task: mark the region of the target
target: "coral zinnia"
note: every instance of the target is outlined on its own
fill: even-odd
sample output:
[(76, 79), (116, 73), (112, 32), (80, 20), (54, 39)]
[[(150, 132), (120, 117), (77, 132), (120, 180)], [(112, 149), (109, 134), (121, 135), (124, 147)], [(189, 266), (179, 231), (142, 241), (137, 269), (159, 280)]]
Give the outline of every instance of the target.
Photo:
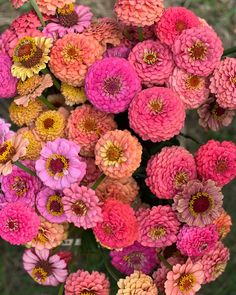
[(38, 5), (41, 12), (47, 15), (55, 15), (58, 9), (62, 9), (65, 5), (68, 5), (75, 2), (75, 0), (55, 0), (51, 1), (47, 0), (36, 0), (37, 4)]
[(221, 214), (215, 219), (213, 223), (215, 224), (220, 238), (223, 239), (230, 233), (232, 224), (232, 220), (230, 215), (226, 212), (223, 210)]

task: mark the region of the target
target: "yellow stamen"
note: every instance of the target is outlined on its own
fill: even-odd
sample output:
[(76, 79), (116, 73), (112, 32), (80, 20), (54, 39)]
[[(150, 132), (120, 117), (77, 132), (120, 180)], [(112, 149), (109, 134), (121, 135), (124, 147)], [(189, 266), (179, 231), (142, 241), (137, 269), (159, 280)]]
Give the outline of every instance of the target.
[(191, 48), (188, 49), (189, 54), (192, 59), (195, 60), (204, 60), (208, 51), (208, 49), (207, 45), (203, 42), (199, 40), (194, 43)]

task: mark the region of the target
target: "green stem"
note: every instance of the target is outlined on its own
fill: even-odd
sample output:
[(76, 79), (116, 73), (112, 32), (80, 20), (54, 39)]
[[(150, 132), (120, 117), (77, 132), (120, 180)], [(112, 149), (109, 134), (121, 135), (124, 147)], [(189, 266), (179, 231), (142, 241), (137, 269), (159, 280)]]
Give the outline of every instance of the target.
[(23, 164), (19, 161), (14, 162), (13, 164), (21, 169), (26, 172), (33, 176), (37, 176), (35, 172)]
[(61, 86), (59, 82), (53, 74), (46, 68), (42, 70), (42, 73), (46, 74), (50, 74), (53, 81), (53, 84), (59, 92), (61, 90)]
[(101, 174), (101, 175), (92, 186), (91, 188), (94, 190), (96, 190), (96, 189), (104, 179), (106, 176), (105, 174)]
[(172, 265), (170, 264), (169, 263), (164, 257), (165, 256), (163, 256), (159, 253), (157, 254), (159, 259), (171, 270), (172, 270)]
[(47, 100), (47, 98), (42, 95), (41, 96), (37, 98), (46, 106), (50, 109), (53, 110), (57, 110), (57, 108), (51, 103)]
[(201, 144), (199, 141), (192, 137), (192, 136), (181, 133), (179, 135), (187, 139), (190, 139), (197, 144)]
[(59, 289), (58, 295), (63, 295), (64, 291), (64, 284), (61, 284), (61, 285)]
[(144, 41), (143, 29), (144, 28), (140, 27), (138, 29), (138, 37), (140, 42)]
[(223, 54), (223, 56), (227, 56), (232, 54), (235, 53), (236, 53), (236, 47), (231, 47), (233, 48), (226, 49)]
[(35, 11), (43, 27), (47, 26), (46, 25), (42, 15), (37, 4), (35, 0), (30, 0), (30, 3), (33, 8)]

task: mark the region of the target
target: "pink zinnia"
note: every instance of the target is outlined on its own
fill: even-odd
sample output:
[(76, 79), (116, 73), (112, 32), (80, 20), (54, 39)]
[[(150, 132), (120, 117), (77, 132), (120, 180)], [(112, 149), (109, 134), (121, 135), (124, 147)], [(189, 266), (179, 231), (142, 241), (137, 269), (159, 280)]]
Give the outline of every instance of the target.
[(213, 75), (211, 78), (211, 82), (210, 87), (211, 92), (215, 94), (217, 99), (217, 103), (223, 108), (236, 109), (236, 59), (234, 58), (225, 58), (225, 59), (221, 61), (219, 65), (215, 68)]
[(102, 223), (98, 223), (94, 229), (94, 233), (98, 241), (102, 246), (113, 249), (118, 249), (126, 247), (131, 245), (137, 240), (138, 236), (138, 226), (134, 211), (129, 205), (120, 202), (116, 200), (109, 200), (102, 206), (103, 221)]
[(161, 41), (162, 42), (168, 45), (172, 45), (176, 37), (180, 35), (184, 30), (199, 26), (200, 22), (197, 16), (191, 11), (183, 7), (171, 7), (165, 10), (165, 11), (161, 17), (160, 21), (155, 25), (156, 34)]
[(16, 9), (20, 7), (26, 3), (27, 2), (29, 1), (27, 0), (11, 0), (12, 4)]
[(153, 156), (149, 161), (147, 167), (147, 174), (146, 183), (154, 194), (159, 198), (168, 199), (172, 199), (178, 191), (182, 190), (182, 186), (191, 180), (197, 178), (196, 167), (195, 163), (194, 158), (186, 149), (182, 147), (173, 146), (171, 147), (166, 147), (161, 150), (161, 152)]
[(85, 229), (92, 228), (96, 226), (100, 222), (103, 220), (102, 215), (102, 211), (100, 205), (101, 205), (99, 199), (96, 195), (94, 190), (91, 189), (84, 186), (80, 186), (76, 184), (72, 184), (70, 188), (67, 188), (63, 190), (64, 195), (62, 199), (62, 204), (63, 202), (66, 217), (68, 222), (74, 223), (75, 227), (81, 227)]
[(83, 178), (86, 172), (86, 165), (81, 159), (78, 155), (80, 148), (78, 145), (66, 139), (59, 138), (54, 141), (47, 142), (43, 148), (40, 153), (40, 158), (36, 162), (36, 171), (38, 176), (42, 181), (45, 185), (55, 190), (60, 189), (60, 190), (70, 186), (73, 183), (77, 182), (79, 183)]
[(14, 245), (19, 245), (24, 244), (30, 241), (37, 235), (39, 227), (40, 222), (39, 218), (33, 209), (21, 202), (13, 202), (5, 206), (0, 212), (0, 234), (1, 238), (5, 240)]
[(10, 26), (10, 30), (11, 30), (17, 35), (26, 33), (29, 30), (36, 30), (40, 28), (41, 26), (40, 20), (34, 11), (30, 11), (27, 13), (23, 14), (18, 17), (12, 22)]
[(137, 218), (139, 226), (139, 237), (138, 241), (144, 246), (155, 247), (159, 248), (169, 246), (176, 242), (177, 238), (177, 234), (180, 226), (180, 224), (174, 212), (170, 206), (163, 206), (155, 206), (151, 209), (147, 209), (140, 213)]
[(209, 96), (209, 83), (208, 78), (204, 77), (202, 77), (190, 74), (183, 70), (176, 67), (173, 73), (169, 78), (168, 83), (168, 87), (172, 88), (179, 96), (182, 101), (187, 109), (194, 109), (198, 107), (203, 103), (206, 101)]
[(143, 84), (148, 87), (156, 85), (161, 85), (165, 83), (171, 74), (174, 68), (174, 62), (171, 51), (167, 45), (163, 44), (160, 41), (149, 40), (142, 42), (138, 43), (132, 50), (130, 54), (128, 59), (130, 63), (133, 67), (137, 73)]
[(87, 158), (83, 157), (82, 159), (86, 164), (86, 173), (81, 183), (86, 186), (88, 186), (95, 182), (102, 173), (98, 167), (95, 163), (95, 159), (93, 158)]
[(233, 142), (229, 141), (225, 141), (221, 142), (214, 140), (209, 140), (206, 144), (201, 146), (197, 152), (195, 157), (197, 168), (198, 175), (203, 179), (211, 179), (215, 181), (219, 186), (223, 186), (227, 184), (236, 177), (236, 146)]
[(218, 36), (212, 29), (205, 27), (199, 27), (193, 28), (183, 31), (181, 35), (176, 38), (172, 48), (176, 64), (179, 68), (183, 69), (192, 74), (202, 76), (209, 76), (213, 71), (220, 61), (221, 57), (223, 53), (223, 48), (222, 43)]
[(113, 113), (119, 113), (125, 111), (136, 94), (141, 90), (141, 86), (140, 81), (135, 71), (131, 66), (129, 62), (122, 58), (110, 57), (111, 58), (106, 58), (93, 64), (93, 66), (89, 70), (85, 82), (85, 88), (88, 99), (95, 107), (102, 111)]
[(28, 249), (24, 251), (23, 260), (23, 264), (24, 268), (31, 277), (38, 283), (42, 285), (49, 286), (56, 286), (60, 284), (60, 283), (64, 283), (68, 274), (66, 261), (62, 260), (58, 254), (51, 255), (49, 250), (45, 249), (41, 250), (33, 249)]

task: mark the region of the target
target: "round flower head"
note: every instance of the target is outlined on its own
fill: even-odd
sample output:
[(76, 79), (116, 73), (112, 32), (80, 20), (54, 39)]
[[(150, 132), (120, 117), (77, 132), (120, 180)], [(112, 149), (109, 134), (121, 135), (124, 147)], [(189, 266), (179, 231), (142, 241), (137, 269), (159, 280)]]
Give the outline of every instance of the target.
[(30, 101), (27, 107), (26, 107), (19, 105), (19, 106), (14, 102), (11, 103), (9, 107), (9, 113), (11, 121), (17, 125), (17, 126), (30, 125), (33, 123), (42, 111), (43, 110), (43, 106), (41, 102), (37, 100), (35, 101)]
[(71, 273), (68, 277), (65, 284), (65, 295), (77, 295), (75, 294), (86, 295), (92, 294), (101, 295), (109, 295), (110, 293), (110, 284), (104, 273), (100, 273), (94, 270), (91, 274), (87, 271), (79, 270), (75, 273)]
[(137, 183), (134, 178), (130, 177), (128, 178), (122, 178), (118, 180), (107, 177), (106, 177), (101, 184), (97, 187), (96, 192), (96, 193), (100, 200), (104, 202), (109, 199), (115, 199), (124, 203), (131, 204), (134, 200), (138, 194), (139, 188)]
[(38, 5), (40, 10), (42, 13), (50, 16), (51, 15), (55, 15), (58, 10), (58, 9), (62, 9), (65, 5), (70, 5), (70, 4), (75, 2), (75, 0), (56, 0), (52, 1), (46, 0), (36, 0), (37, 4)]
[(173, 146), (163, 148), (160, 153), (153, 156), (149, 161), (147, 167), (147, 174), (146, 183), (150, 189), (158, 198), (167, 199), (171, 199), (175, 196), (178, 191), (182, 189), (182, 186), (191, 180), (197, 178), (196, 165), (193, 157), (186, 149), (182, 147)]
[(150, 26), (152, 25), (159, 20), (163, 12), (164, 7), (163, 0), (156, 0), (142, 1), (141, 4), (139, 0), (117, 0), (116, 2), (115, 9), (115, 13), (116, 13), (119, 20), (126, 25), (131, 25), (139, 27), (146, 26)]
[(111, 251), (110, 254), (112, 260), (111, 261), (112, 265), (116, 268), (121, 272), (125, 274), (130, 275), (136, 270), (138, 270), (145, 274), (149, 274), (156, 267), (157, 263), (157, 256), (156, 249), (142, 246), (140, 243), (136, 242), (134, 244), (128, 247), (124, 248), (120, 251)]
[(36, 13), (32, 10), (19, 16), (12, 22), (10, 26), (10, 30), (14, 32), (17, 35), (23, 34), (28, 32), (28, 31), (40, 29), (41, 25), (40, 21)]
[(119, 45), (121, 46), (117, 46), (112, 48), (108, 48), (104, 55), (104, 57), (115, 57), (128, 59), (129, 53), (130, 55), (131, 48), (124, 45)]
[(25, 4), (25, 3), (29, 1), (27, 0), (11, 0), (12, 4), (15, 8), (18, 8)]
[(81, 146), (81, 154), (88, 156), (94, 156), (94, 149), (97, 142), (100, 137), (109, 131), (117, 128), (117, 125), (114, 119), (112, 114), (107, 114), (96, 109), (90, 105), (86, 104), (79, 107), (72, 111), (67, 124), (68, 134), (68, 138)]
[(140, 81), (137, 75), (131, 66), (129, 62), (122, 58), (110, 57), (112, 58), (105, 58), (101, 61), (97, 61), (89, 70), (85, 82), (85, 90), (89, 101), (97, 108), (102, 111), (113, 113), (119, 113), (125, 111), (136, 94), (141, 90), (141, 86)]
[(82, 34), (71, 33), (66, 35), (61, 39), (58, 39), (54, 45), (51, 52), (49, 65), (50, 69), (55, 76), (62, 81), (73, 86), (82, 86), (84, 83), (85, 76), (89, 67), (98, 59), (102, 58), (102, 54), (104, 53), (104, 50), (97, 40), (91, 37), (87, 37)]
[(225, 108), (236, 109), (236, 59), (234, 58), (225, 58), (225, 59), (221, 61), (219, 65), (215, 68), (213, 75), (211, 78), (211, 82), (210, 87), (211, 92), (215, 94), (217, 99), (217, 103), (223, 108)]
[(59, 223), (66, 222), (67, 220), (64, 210), (64, 207), (62, 202), (62, 198), (63, 194), (61, 192), (55, 191), (47, 187), (45, 187), (37, 194), (36, 201), (36, 206), (41, 216), (42, 216), (47, 220), (53, 223)]
[(221, 188), (217, 187), (214, 181), (210, 180), (204, 181), (202, 182), (198, 180), (189, 181), (184, 187), (182, 191), (174, 197), (173, 209), (177, 211), (177, 215), (179, 220), (186, 223), (190, 226), (196, 226), (201, 227), (212, 223), (220, 214), (222, 209), (223, 201), (223, 195), (221, 192)]
[(219, 105), (216, 101), (214, 96), (211, 96), (208, 101), (207, 101), (202, 105), (200, 107), (197, 111), (199, 116), (199, 125), (206, 129), (206, 130), (210, 130), (217, 131), (223, 128), (230, 125), (235, 115), (235, 111), (233, 110), (225, 109), (219, 106)]
[(176, 38), (172, 47), (173, 52), (176, 64), (179, 68), (183, 69), (192, 74), (205, 77), (210, 75), (220, 61), (223, 51), (222, 43), (216, 33), (211, 29), (207, 27), (200, 26), (200, 27), (193, 28), (183, 31), (181, 35)]
[(112, 131), (109, 131), (99, 139), (96, 145), (95, 150), (95, 154), (96, 158), (95, 162), (104, 173), (111, 178), (118, 179), (130, 177), (139, 166), (141, 161), (142, 147), (138, 141), (136, 137), (132, 136), (130, 132), (126, 130), (116, 130)]
[(29, 78), (37, 74), (42, 70), (46, 68), (46, 65), (50, 59), (49, 56), (50, 49), (52, 46), (52, 40), (48, 38), (42, 37), (25, 37), (20, 39), (16, 46), (14, 51), (13, 58), (14, 63), (11, 69), (13, 76), (17, 77), (24, 81), (27, 78)]
[(230, 215), (228, 213), (223, 210), (219, 216), (215, 219), (213, 223), (215, 224), (219, 235), (220, 239), (223, 239), (230, 233), (232, 224), (232, 220)]
[(217, 230), (215, 225), (212, 224), (204, 227), (190, 227), (186, 225), (182, 227), (178, 235), (176, 244), (178, 248), (182, 255), (190, 257), (198, 257), (202, 256), (207, 253), (209, 253), (215, 247), (218, 240), (218, 235)]
[(66, 278), (68, 275), (67, 266), (66, 262), (62, 259), (57, 254), (51, 255), (48, 249), (39, 250), (35, 249), (26, 249), (23, 255), (23, 265), (28, 274), (32, 277), (34, 281), (42, 285), (49, 286), (56, 286), (60, 284), (65, 282)]
[(41, 157), (36, 161), (36, 168), (37, 174), (44, 184), (49, 187), (56, 190), (61, 190), (68, 187), (73, 183), (77, 182), (78, 183), (82, 180), (86, 172), (86, 165), (81, 159), (78, 155), (80, 147), (74, 143), (65, 139), (59, 138), (52, 142), (47, 142), (43, 148), (40, 153)]
[[(129, 38), (123, 40), (123, 43), (126, 44), (132, 48), (134, 45), (140, 42), (140, 31), (139, 27), (133, 26), (128, 26), (130, 27), (124, 26), (123, 25), (124, 34)], [(154, 30), (154, 25), (150, 26), (142, 26), (142, 34), (143, 40), (155, 40), (156, 38)]]
[(19, 97), (14, 100), (17, 105), (22, 105), (25, 107), (27, 107), (30, 101), (36, 100), (42, 94), (44, 90), (52, 86), (53, 82), (51, 76), (48, 74), (40, 76), (39, 75), (35, 75), (30, 78), (26, 79), (25, 81), (19, 80), (18, 84), (17, 85), (17, 90), (20, 97)]
[(174, 68), (174, 62), (171, 51), (167, 45), (163, 44), (160, 41), (149, 40), (142, 42), (138, 43), (132, 50), (130, 54), (128, 59), (130, 63), (133, 67), (141, 80), (142, 84), (149, 87), (156, 85), (161, 85), (165, 83), (171, 74)]
[(191, 295), (195, 295), (200, 289), (204, 279), (204, 272), (202, 266), (202, 264), (198, 262), (194, 263), (189, 258), (186, 263), (182, 265), (181, 264), (177, 264), (173, 266), (172, 270), (168, 272), (167, 276), (167, 280), (165, 283), (165, 294), (168, 295), (174, 295), (172, 294), (181, 295), (186, 294)]
[[(5, 196), (6, 201), (10, 203), (18, 201), (30, 206), (33, 207), (35, 203), (35, 197), (39, 190), (41, 186), (41, 184), (38, 178), (34, 176), (32, 176), (28, 173), (14, 165), (11, 174), (1, 177), (0, 181), (1, 183), (1, 189)], [(27, 161), (22, 164), (33, 170), (34, 168), (31, 162)]]
[(184, 125), (185, 117), (185, 111), (184, 106), (178, 95), (176, 94), (170, 89), (162, 87), (154, 87), (141, 91), (133, 100), (129, 108), (129, 123), (131, 128), (144, 140), (150, 140), (154, 142), (166, 141), (178, 134)]
[(8, 55), (3, 53), (0, 53), (0, 65), (1, 63), (0, 72), (0, 98), (10, 98), (15, 96), (17, 92), (17, 80), (16, 78), (12, 76), (11, 71), (12, 62)]
[(97, 224), (93, 229), (95, 235), (97, 240), (101, 245), (110, 249), (118, 249), (132, 245), (136, 241), (138, 237), (138, 226), (134, 211), (129, 205), (120, 202), (116, 200), (109, 200), (103, 205), (102, 210), (103, 218), (103, 222)]
[(37, 235), (39, 228), (40, 221), (39, 218), (33, 209), (21, 202), (13, 202), (6, 205), (0, 212), (0, 237), (8, 242), (13, 245), (21, 245), (27, 243)]
[(47, 37), (56, 38), (56, 40), (59, 36), (61, 38), (65, 35), (69, 33), (81, 33), (90, 25), (92, 18), (93, 15), (89, 7), (81, 5), (77, 6), (75, 6), (71, 3), (72, 4), (66, 4), (64, 7), (57, 9), (57, 18), (52, 19), (52, 22), (48, 23), (44, 29), (43, 32)]
[(4, 120), (5, 119), (0, 118), (0, 145), (1, 145), (7, 140), (11, 138), (14, 134), (14, 132), (10, 130), (11, 125)]
[(167, 9), (166, 9), (158, 22), (155, 27), (156, 34), (161, 41), (162, 42), (168, 45), (172, 45), (174, 42), (177, 36), (181, 35), (181, 34), (184, 30), (199, 26), (200, 22), (197, 16), (191, 11), (183, 7), (171, 7)]
[(77, 104), (81, 104), (85, 103), (87, 99), (85, 93), (84, 88), (82, 87), (74, 87), (68, 84), (64, 83), (62, 83), (61, 86), (61, 92), (65, 99), (66, 106), (67, 105), (72, 106)]
[(197, 108), (208, 99), (209, 95), (209, 85), (208, 78), (204, 77), (196, 76), (197, 75), (190, 74), (183, 70), (176, 67), (174, 70), (173, 74), (169, 77), (168, 83), (168, 87), (172, 89), (177, 93), (187, 109), (193, 109)]
[(201, 146), (197, 152), (195, 156), (196, 163), (197, 167), (197, 171), (200, 178), (205, 179), (211, 179), (216, 182), (219, 186), (223, 186), (227, 184), (236, 177), (236, 146), (233, 142), (227, 141), (220, 142), (215, 140), (209, 140), (206, 144)]
[[(102, 174), (100, 170), (96, 164), (95, 163), (95, 159), (93, 158), (87, 158), (83, 157), (82, 159), (86, 164), (86, 173), (81, 183), (82, 184), (85, 186), (89, 186), (90, 187), (101, 175)], [(104, 182), (104, 181), (105, 180), (101, 181)], [(99, 187), (101, 185), (100, 183)], [(97, 191), (96, 194), (97, 196)]]
[(146, 275), (139, 271), (134, 271), (134, 273), (124, 279), (120, 279), (117, 284), (118, 284), (119, 290), (118, 289), (117, 295), (123, 295), (130, 294), (137, 295), (141, 294), (146, 295), (146, 294), (151, 295), (158, 295), (158, 290), (153, 280), (150, 276)]
[(159, 248), (169, 246), (176, 242), (177, 238), (177, 233), (179, 229), (180, 224), (174, 212), (170, 206), (163, 206), (155, 206), (151, 209), (147, 209), (143, 212), (139, 214), (137, 218), (139, 225), (139, 237), (138, 241), (144, 246), (155, 247)]
[(218, 243), (214, 249), (208, 253), (203, 256), (199, 261), (202, 264), (204, 273), (204, 284), (214, 281), (224, 272), (230, 257), (230, 253), (228, 248), (227, 248), (220, 242), (218, 242)]
[(98, 198), (95, 193), (95, 191), (91, 189), (84, 186), (80, 186), (76, 184), (72, 184), (70, 188), (64, 189), (64, 195), (62, 199), (62, 204), (63, 202), (66, 217), (68, 222), (74, 223), (75, 227), (81, 227), (85, 229), (92, 228), (96, 226), (98, 222), (102, 222), (103, 218), (102, 217), (102, 211), (100, 206), (100, 202)]

